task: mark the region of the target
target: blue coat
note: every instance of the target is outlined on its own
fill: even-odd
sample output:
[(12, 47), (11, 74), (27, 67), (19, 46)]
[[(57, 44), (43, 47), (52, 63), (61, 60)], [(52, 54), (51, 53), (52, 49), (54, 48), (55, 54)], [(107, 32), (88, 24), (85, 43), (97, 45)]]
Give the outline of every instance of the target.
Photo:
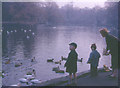
[(99, 58), (101, 57), (98, 51), (97, 50), (93, 50), (90, 54), (88, 61), (88, 64), (89, 62), (92, 66), (97, 67), (99, 62)]

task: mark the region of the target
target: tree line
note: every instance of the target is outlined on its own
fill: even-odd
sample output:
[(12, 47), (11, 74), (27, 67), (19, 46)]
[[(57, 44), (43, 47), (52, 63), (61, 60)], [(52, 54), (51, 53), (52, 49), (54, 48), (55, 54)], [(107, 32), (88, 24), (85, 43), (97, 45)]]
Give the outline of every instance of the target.
[(118, 27), (118, 3), (116, 2), (107, 2), (106, 1), (104, 9), (98, 6), (93, 7), (95, 8), (90, 8), (86, 7), (84, 8), (74, 7), (72, 3), (69, 3), (62, 7), (60, 7), (54, 2), (19, 2), (3, 2), (2, 5), (2, 18), (3, 22), (35, 22), (39, 24), (54, 25), (72, 25), (89, 26), (105, 26), (114, 27)]

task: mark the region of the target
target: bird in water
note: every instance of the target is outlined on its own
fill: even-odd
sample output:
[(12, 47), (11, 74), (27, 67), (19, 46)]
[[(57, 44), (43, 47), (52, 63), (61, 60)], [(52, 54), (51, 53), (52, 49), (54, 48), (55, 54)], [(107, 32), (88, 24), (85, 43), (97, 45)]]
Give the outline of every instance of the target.
[(60, 70), (59, 65), (58, 67), (54, 67), (52, 70), (52, 71), (56, 71)]
[(54, 59), (47, 59), (47, 62), (53, 62)]
[(81, 62), (82, 64), (83, 58), (80, 59), (78, 59), (78, 62)]
[(55, 64), (60, 64), (61, 66), (61, 62), (62, 60), (58, 61), (56, 61)]
[(35, 61), (35, 57), (34, 56), (31, 60), (31, 62), (34, 62)]

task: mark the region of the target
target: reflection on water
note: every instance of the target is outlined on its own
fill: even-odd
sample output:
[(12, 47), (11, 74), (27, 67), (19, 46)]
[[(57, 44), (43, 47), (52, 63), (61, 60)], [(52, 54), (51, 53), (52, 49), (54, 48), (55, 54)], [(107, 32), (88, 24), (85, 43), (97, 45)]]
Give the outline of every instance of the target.
[[(98, 50), (101, 54), (102, 55), (103, 48), (105, 48), (106, 47), (104, 39), (101, 37), (98, 30), (100, 28), (94, 27), (87, 27), (71, 26), (67, 27), (63, 26), (55, 27), (44, 27), (38, 26), (36, 31), (32, 31), (35, 29), (29, 29), (23, 30), (25, 29), (21, 29), (18, 31), (8, 31), (4, 32), (7, 33), (7, 40), (6, 45), (7, 43), (6, 52), (7, 50), (6, 54), (10, 57), (12, 58), (12, 57), (20, 59), (29, 59), (35, 56), (38, 63), (32, 66), (34, 67), (37, 73), (37, 78), (41, 79), (42, 80), (46, 80), (55, 78), (63, 76), (68, 75), (67, 73), (63, 74), (57, 74), (51, 70), (53, 69), (51, 68), (58, 66), (53, 63), (47, 63), (47, 59), (52, 58), (54, 58), (56, 62), (57, 61), (61, 59), (61, 56), (67, 57), (69, 52), (69, 43), (74, 42), (76, 42), (78, 46), (78, 47), (76, 50), (79, 56), (79, 58), (84, 58), (83, 61), (83, 63), (78, 62), (78, 72), (81, 72), (89, 69), (89, 65), (86, 64), (86, 63), (88, 59), (90, 51), (91, 53), (90, 46), (92, 43), (96, 43), (98, 48), (97, 48)], [(101, 57), (99, 67), (101, 67), (105, 64), (110, 65), (110, 57), (103, 56), (105, 57)], [(60, 67), (60, 68), (65, 70), (64, 65), (65, 61), (63, 61), (61, 66)]]

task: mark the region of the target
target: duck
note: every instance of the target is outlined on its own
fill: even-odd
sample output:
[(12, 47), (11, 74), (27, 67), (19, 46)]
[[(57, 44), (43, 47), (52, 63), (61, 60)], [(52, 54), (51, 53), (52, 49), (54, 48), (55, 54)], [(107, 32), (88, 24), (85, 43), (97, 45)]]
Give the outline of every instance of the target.
[(58, 27), (53, 27), (53, 29), (56, 29)]
[(59, 65), (58, 67), (54, 67), (52, 70), (52, 71), (56, 71), (60, 70)]
[(5, 73), (1, 73), (2, 78), (6, 77), (5, 76)]
[(83, 58), (77, 60), (78, 62), (82, 62), (83, 60)]
[(31, 32), (31, 28), (29, 31)]
[(53, 62), (54, 59), (47, 59), (47, 62)]
[(60, 64), (61, 66), (61, 59), (60, 61), (56, 61), (55, 64)]
[(34, 56), (31, 60), (31, 62), (34, 62), (35, 61), (35, 57)]
[(24, 30), (25, 33), (28, 31)]
[(64, 73), (64, 70), (57, 70), (59, 71), (54, 71), (57, 73)]
[(32, 75), (25, 75), (24, 78), (30, 80), (34, 79), (36, 78)]
[(36, 72), (34, 68), (32, 71), (34, 76), (36, 76)]
[(61, 58), (62, 62), (63, 60), (67, 60), (67, 58), (64, 58), (62, 55)]
[(36, 76), (36, 72), (35, 69), (32, 69), (32, 71), (27, 72), (26, 76), (27, 75), (31, 75)]
[(12, 33), (13, 33), (12, 29), (11, 32)]
[(109, 71), (110, 71), (109, 67), (106, 66), (108, 65), (103, 65), (103, 69), (108, 72)]
[(24, 78), (20, 78), (19, 81), (22, 83), (28, 83), (28, 80)]
[(37, 84), (41, 83), (41, 80), (36, 79), (34, 79), (30, 81), (32, 82), (30, 83)]
[(22, 65), (22, 63), (17, 63), (16, 62), (15, 67), (18, 67)]
[(22, 85), (19, 83), (17, 84), (11, 85), (9, 86), (13, 86), (20, 87)]
[(9, 60), (4, 63), (6, 64), (10, 64), (10, 58)]
[(27, 36), (27, 39), (31, 38), (29, 37), (31, 36)]
[(33, 35), (35, 35), (34, 31), (32, 34)]
[(17, 32), (17, 30), (13, 30), (16, 32)]
[(7, 31), (7, 34), (9, 34), (9, 31)]

